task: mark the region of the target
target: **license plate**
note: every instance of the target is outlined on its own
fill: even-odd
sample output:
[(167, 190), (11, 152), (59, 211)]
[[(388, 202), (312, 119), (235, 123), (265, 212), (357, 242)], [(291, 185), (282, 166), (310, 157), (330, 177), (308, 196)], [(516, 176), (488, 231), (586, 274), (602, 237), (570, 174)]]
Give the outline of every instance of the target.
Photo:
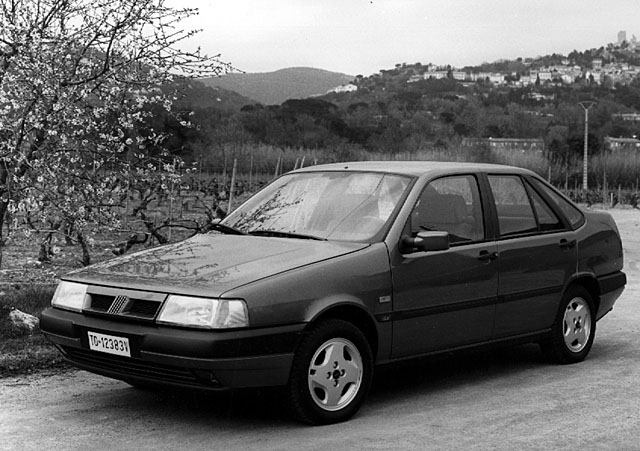
[(88, 336), (89, 346), (91, 350), (128, 357), (131, 357), (129, 342), (128, 338), (108, 335), (87, 331)]

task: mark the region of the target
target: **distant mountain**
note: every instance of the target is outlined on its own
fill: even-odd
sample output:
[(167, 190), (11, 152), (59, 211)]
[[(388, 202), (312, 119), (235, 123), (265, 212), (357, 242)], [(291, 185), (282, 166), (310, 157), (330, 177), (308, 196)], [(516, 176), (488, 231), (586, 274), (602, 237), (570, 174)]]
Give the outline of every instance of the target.
[(280, 104), (289, 99), (301, 99), (324, 94), (329, 90), (353, 81), (354, 77), (349, 75), (319, 69), (303, 67), (281, 69), (274, 72), (262, 73), (228, 74), (219, 77), (207, 78), (199, 80), (208, 86), (221, 88), (234, 91), (244, 96), (266, 105)]
[(175, 104), (178, 110), (183, 108), (194, 109), (203, 109), (212, 108), (223, 111), (232, 112), (238, 112), (243, 106), (256, 102), (234, 91), (218, 87), (209, 86), (198, 80), (177, 80), (170, 88), (176, 91), (177, 97)]

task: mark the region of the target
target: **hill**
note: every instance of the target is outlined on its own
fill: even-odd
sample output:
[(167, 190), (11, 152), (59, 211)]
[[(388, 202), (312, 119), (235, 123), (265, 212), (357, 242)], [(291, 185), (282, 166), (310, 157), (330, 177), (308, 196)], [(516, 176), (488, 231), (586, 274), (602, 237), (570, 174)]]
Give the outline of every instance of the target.
[(212, 108), (216, 110), (225, 111), (230, 113), (239, 111), (244, 106), (248, 104), (254, 103), (254, 101), (233, 91), (218, 87), (214, 87), (208, 86), (197, 80), (178, 80), (169, 88), (176, 92), (177, 100), (176, 105), (178, 110), (187, 109), (203, 109)]
[(303, 67), (294, 67), (266, 73), (227, 74), (220, 77), (205, 78), (200, 80), (207, 86), (218, 87), (236, 92), (244, 96), (266, 105), (280, 104), (289, 99), (301, 99), (324, 94), (329, 90), (352, 81), (355, 77), (348, 75), (319, 69)]

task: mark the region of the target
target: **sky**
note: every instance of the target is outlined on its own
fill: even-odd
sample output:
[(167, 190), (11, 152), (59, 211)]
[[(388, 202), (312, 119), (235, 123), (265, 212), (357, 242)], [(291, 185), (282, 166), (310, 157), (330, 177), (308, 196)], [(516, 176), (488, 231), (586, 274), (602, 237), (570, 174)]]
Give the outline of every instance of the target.
[(634, 33), (640, 38), (640, 3), (636, 0), (301, 0), (172, 0), (181, 6), (199, 8), (200, 14), (184, 23), (185, 28), (203, 30), (190, 40), (188, 46), (198, 46), (209, 55), (221, 54), (220, 59), (245, 72), (268, 72), (289, 67), (306, 66), (354, 75), (371, 75), (383, 69), (391, 69), (398, 63), (429, 63), (459, 67), (504, 59), (526, 58), (555, 53), (567, 54), (575, 49), (581, 51), (617, 41), (618, 30), (626, 30), (629, 40)]

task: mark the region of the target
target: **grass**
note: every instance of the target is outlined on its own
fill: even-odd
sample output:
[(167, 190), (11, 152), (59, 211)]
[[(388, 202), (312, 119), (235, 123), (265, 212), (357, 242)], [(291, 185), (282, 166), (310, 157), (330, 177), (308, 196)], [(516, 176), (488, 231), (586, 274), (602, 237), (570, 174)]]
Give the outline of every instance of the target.
[[(49, 306), (57, 284), (48, 284), (34, 284), (26, 285), (16, 284), (3, 288), (0, 284), (0, 309), (7, 309), (15, 308), (31, 315), (38, 316), (43, 309)], [(2, 336), (2, 331), (0, 328), (0, 336)]]
[(56, 286), (52, 284), (38, 284), (25, 286), (19, 285), (5, 286), (0, 289), (0, 378), (25, 374), (50, 369), (58, 369), (64, 366), (60, 353), (44, 337), (38, 329), (31, 334), (26, 334), (13, 330), (9, 327), (8, 314), (14, 308), (37, 317), (48, 306)]
[(66, 366), (59, 351), (45, 339), (39, 332), (33, 335), (17, 338), (0, 339), (0, 378), (16, 376), (47, 370), (61, 369)]

